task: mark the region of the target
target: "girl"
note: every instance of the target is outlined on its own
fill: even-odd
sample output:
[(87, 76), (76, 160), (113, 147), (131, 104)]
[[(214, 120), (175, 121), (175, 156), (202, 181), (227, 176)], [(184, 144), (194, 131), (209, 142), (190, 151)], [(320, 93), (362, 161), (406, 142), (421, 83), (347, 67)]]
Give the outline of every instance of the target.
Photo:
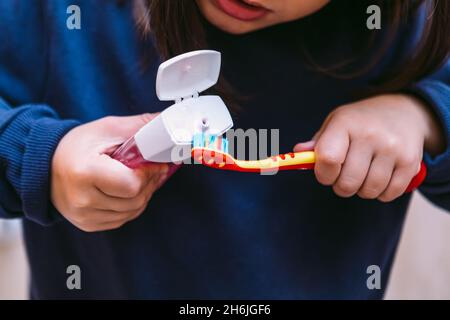
[[(409, 201), (410, 194), (402, 195), (423, 157), (430, 172), (420, 191), (437, 204), (450, 209), (450, 152), (446, 146), (450, 131), (449, 1), (438, 1), (218, 0), (156, 0), (114, 1), (0, 1), (0, 149), (1, 169), (0, 216), (7, 218), (22, 217), (31, 273), (31, 298), (204, 298), (293, 299), (306, 298), (382, 298)], [(168, 105), (157, 100), (154, 91), (158, 63), (180, 53), (206, 47), (223, 52), (223, 78), (215, 89), (234, 104), (235, 128), (280, 128), (280, 148), (284, 153), (294, 146), (296, 151), (314, 148), (318, 156), (314, 172), (284, 172), (271, 176), (216, 171), (198, 166), (184, 166), (167, 181), (167, 164), (131, 170), (107, 155)], [(381, 30), (368, 30), (366, 11), (370, 4), (381, 7)], [(67, 8), (74, 3), (81, 9), (81, 29), (66, 28)], [(76, 264), (81, 270), (81, 290), (67, 288), (68, 267)], [(381, 268), (381, 286), (374, 289), (366, 285), (368, 267), (375, 265)], [(297, 143), (312, 135), (312, 141)]]

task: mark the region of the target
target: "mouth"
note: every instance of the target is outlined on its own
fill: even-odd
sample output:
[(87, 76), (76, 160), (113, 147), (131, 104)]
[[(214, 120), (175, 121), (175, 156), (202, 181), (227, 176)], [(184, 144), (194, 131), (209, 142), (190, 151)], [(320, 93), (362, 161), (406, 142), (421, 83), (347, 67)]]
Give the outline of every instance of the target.
[(270, 10), (254, 2), (247, 0), (214, 0), (213, 3), (222, 11), (228, 15), (236, 19), (244, 21), (253, 21), (261, 18), (268, 14)]

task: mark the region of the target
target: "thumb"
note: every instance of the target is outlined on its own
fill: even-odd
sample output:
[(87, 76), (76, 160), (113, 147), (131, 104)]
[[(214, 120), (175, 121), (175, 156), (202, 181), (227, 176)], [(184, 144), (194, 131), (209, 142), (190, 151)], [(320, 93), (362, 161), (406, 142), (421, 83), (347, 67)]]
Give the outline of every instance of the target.
[(160, 114), (158, 113), (146, 113), (138, 115), (121, 117), (112, 117), (108, 120), (112, 122), (108, 124), (108, 129), (112, 129), (114, 131), (114, 135), (121, 140), (125, 140), (131, 137), (136, 134), (139, 129), (140, 129)]
[(311, 151), (313, 151), (315, 146), (316, 142), (315, 140), (309, 140), (311, 141), (301, 142), (299, 143), (294, 146), (294, 152)]
[(314, 151), (315, 147), (316, 144), (322, 134), (325, 130), (329, 123), (331, 119), (331, 114), (327, 116), (327, 117), (319, 129), (314, 135), (311, 139), (310, 141), (302, 142), (294, 146), (294, 152), (310, 151)]
[(310, 151), (314, 151), (314, 149), (318, 139), (319, 139), (325, 128), (328, 121), (325, 121), (325, 122), (319, 130), (320, 131), (317, 131), (311, 139), (311, 140), (305, 142), (301, 142), (295, 145), (294, 148), (294, 152)]

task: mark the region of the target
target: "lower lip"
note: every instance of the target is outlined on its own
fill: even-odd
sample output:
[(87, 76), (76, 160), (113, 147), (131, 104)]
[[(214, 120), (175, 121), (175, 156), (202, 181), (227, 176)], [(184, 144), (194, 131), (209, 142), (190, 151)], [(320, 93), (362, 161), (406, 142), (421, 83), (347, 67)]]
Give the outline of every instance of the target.
[(243, 2), (239, 0), (215, 0), (215, 2), (220, 9), (224, 12), (230, 16), (239, 20), (247, 21), (251, 21), (259, 19), (266, 15), (270, 11), (266, 9), (261, 7), (248, 5)]

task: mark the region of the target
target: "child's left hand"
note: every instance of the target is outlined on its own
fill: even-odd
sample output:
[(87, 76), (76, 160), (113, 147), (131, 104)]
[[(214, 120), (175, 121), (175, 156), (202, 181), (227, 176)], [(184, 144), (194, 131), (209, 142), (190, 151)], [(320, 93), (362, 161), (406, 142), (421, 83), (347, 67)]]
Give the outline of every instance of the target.
[(419, 100), (411, 96), (398, 94), (379, 96), (339, 107), (330, 114), (314, 137), (310, 142), (297, 144), (294, 149), (296, 152), (314, 148), (316, 155), (315, 174), (318, 181), (323, 184), (332, 186), (336, 194), (343, 197), (349, 197), (355, 194), (366, 199), (378, 199), (384, 202), (391, 201), (402, 195), (414, 176), (418, 173), (424, 150), (432, 154), (439, 154), (445, 146), (445, 140), (439, 122), (429, 107)]

